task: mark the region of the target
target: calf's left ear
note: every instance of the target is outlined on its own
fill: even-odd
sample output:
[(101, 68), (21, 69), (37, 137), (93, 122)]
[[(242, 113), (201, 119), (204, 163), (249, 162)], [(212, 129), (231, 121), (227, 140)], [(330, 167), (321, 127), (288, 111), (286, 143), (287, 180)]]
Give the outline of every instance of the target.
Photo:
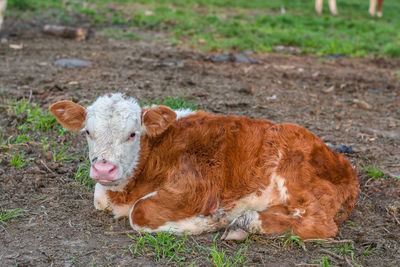
[(142, 108), (142, 125), (144, 125), (146, 130), (146, 134), (151, 137), (154, 137), (163, 133), (176, 119), (177, 115), (173, 110), (168, 107), (164, 106), (157, 106), (150, 108)]
[(86, 109), (83, 107), (77, 104), (67, 100), (62, 100), (64, 101), (59, 101), (55, 103), (50, 106), (49, 110), (55, 117), (60, 124), (66, 128), (71, 129), (69, 130), (77, 131), (81, 130), (84, 126), (86, 117)]

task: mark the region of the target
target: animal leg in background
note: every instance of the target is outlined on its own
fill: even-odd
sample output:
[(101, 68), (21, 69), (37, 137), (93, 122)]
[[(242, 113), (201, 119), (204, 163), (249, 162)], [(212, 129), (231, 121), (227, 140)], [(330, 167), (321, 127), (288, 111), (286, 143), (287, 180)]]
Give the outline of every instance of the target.
[(382, 12), (382, 8), (383, 0), (378, 0), (378, 1), (377, 16), (380, 17), (382, 17), (383, 13)]
[(316, 4), (315, 5), (316, 11), (318, 14), (322, 14), (323, 2), (323, 0), (316, 0)]
[[(338, 14), (336, 3), (336, 0), (328, 0), (330, 10), (331, 14), (336, 15)], [(323, 4), (323, 0), (316, 0), (316, 4), (315, 5), (316, 11), (318, 14), (322, 14)]]
[[(382, 17), (382, 10), (383, 0), (370, 0), (369, 14), (372, 16), (375, 16), (375, 12), (376, 13), (378, 17)], [(377, 7), (377, 13), (376, 10), (376, 5)]]
[(371, 16), (374, 16), (376, 11), (376, 8), (377, 0), (370, 0), (369, 13)]
[(7, 0), (0, 0), (0, 32), (1, 30), (4, 18), (4, 16), (7, 4)]
[(338, 13), (336, 4), (336, 0), (328, 0), (329, 5), (331, 14), (333, 15), (337, 15)]

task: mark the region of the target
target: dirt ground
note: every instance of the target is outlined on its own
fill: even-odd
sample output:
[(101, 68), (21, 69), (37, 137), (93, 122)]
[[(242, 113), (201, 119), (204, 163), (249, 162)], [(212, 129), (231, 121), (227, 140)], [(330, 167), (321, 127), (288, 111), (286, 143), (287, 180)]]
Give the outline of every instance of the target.
[[(338, 235), (334, 240), (319, 244), (306, 241), (304, 249), (297, 245), (287, 248), (282, 245), (282, 238), (257, 236), (251, 237), (246, 251), (249, 266), (293, 266), (297, 264), (317, 264), (314, 260), (326, 257), (336, 266), (400, 266), (400, 182), (395, 177), (400, 175), (400, 59), (363, 59), (271, 54), (249, 54), (258, 63), (216, 62), (205, 59), (206, 54), (154, 41), (113, 40), (94, 34), (89, 40), (81, 42), (43, 35), (30, 23), (14, 22), (5, 26), (15, 30), (8, 44), (0, 44), (0, 102), (4, 104), (7, 100), (29, 98), (31, 92), (31, 101), (40, 104), (44, 109), (57, 100), (71, 99), (85, 105), (106, 92), (123, 92), (140, 100), (154, 101), (167, 96), (183, 96), (209, 112), (262, 118), (278, 122), (293, 122), (304, 126), (334, 146), (346, 145), (352, 147), (355, 153), (346, 155), (358, 172), (360, 183), (360, 192), (356, 206), (348, 221), (340, 226)], [(55, 163), (43, 156), (41, 147), (33, 142), (15, 147), (37, 159), (28, 166), (18, 170), (11, 166), (7, 152), (0, 150), (0, 207), (7, 209), (24, 208), (26, 215), (0, 226), (0, 266), (107, 266), (144, 266), (165, 265), (165, 261), (155, 262), (153, 252), (136, 256), (126, 249), (133, 241), (123, 232), (131, 230), (127, 219), (114, 220), (110, 213), (97, 211), (93, 208), (93, 192), (79, 189), (73, 180), (79, 163)], [(194, 250), (186, 255), (186, 266), (195, 260), (195, 265), (209, 265), (209, 253), (195, 249), (196, 246), (212, 247), (213, 234), (187, 238)], [(60, 58), (78, 58), (94, 62), (92, 67), (67, 69), (54, 66), (51, 62)], [(3, 104), (0, 110), (1, 132), (6, 137), (18, 134), (14, 122), (19, 119), (8, 115)], [(381, 167), (390, 177), (373, 179), (361, 167), (373, 163)], [(73, 141), (73, 151), (81, 151), (85, 143), (83, 136), (66, 134), (64, 139)], [(233, 255), (242, 244), (218, 241), (218, 248), (226, 250), (228, 255)], [(331, 248), (342, 247), (346, 243), (354, 245), (354, 262), (349, 253), (344, 257)], [(23, 49), (12, 49), (9, 44), (23, 44)], [(368, 247), (373, 250), (372, 254), (364, 253)]]

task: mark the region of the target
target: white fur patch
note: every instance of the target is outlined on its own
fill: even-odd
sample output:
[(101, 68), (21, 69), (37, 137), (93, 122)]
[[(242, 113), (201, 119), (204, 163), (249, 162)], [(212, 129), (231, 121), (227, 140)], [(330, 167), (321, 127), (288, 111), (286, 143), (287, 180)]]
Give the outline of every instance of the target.
[(250, 210), (255, 211), (262, 211), (267, 209), (270, 205), (272, 201), (277, 200), (273, 198), (274, 194), (273, 193), (276, 189), (278, 192), (280, 202), (282, 203), (286, 202), (289, 198), (285, 184), (285, 180), (278, 175), (272, 173), (270, 184), (264, 190), (260, 190), (262, 194), (258, 196), (255, 192), (241, 199), (236, 202), (234, 207), (227, 215), (228, 220), (231, 221), (245, 213), (245, 212)]
[(185, 233), (191, 235), (195, 235), (208, 232), (212, 232), (216, 231), (220, 229), (219, 224), (215, 223), (215, 221), (209, 216), (194, 216), (189, 218), (175, 222), (168, 222), (164, 225), (155, 230), (151, 229), (146, 229), (146, 231), (150, 230), (152, 232), (167, 231), (177, 233)]
[(123, 205), (118, 205), (120, 206), (115, 205), (111, 205), (112, 209), (112, 212), (115, 218), (126, 217), (130, 216), (129, 215), (129, 211), (131, 210), (131, 206), (127, 204)]
[(183, 108), (175, 110), (174, 110), (177, 115), (176, 120), (178, 120), (178, 119), (186, 117), (195, 113), (196, 112), (190, 109), (181, 109)]
[(287, 192), (287, 188), (285, 185), (285, 179), (279, 175), (273, 174), (271, 178), (271, 183), (273, 183), (276, 185), (279, 192), (279, 195), (282, 202), (287, 202), (285, 201), (289, 200), (289, 196)]
[(302, 217), (302, 213), (303, 214), (307, 211), (303, 209), (301, 210), (297, 208), (296, 207), (294, 214), (293, 212), (292, 216)]
[(110, 204), (109, 199), (106, 193), (107, 189), (99, 183), (96, 183), (95, 187), (94, 196), (94, 205), (97, 210), (110, 210)]
[(111, 210), (114, 215), (115, 218), (121, 218), (119, 217), (129, 216), (129, 212), (131, 208), (131, 206), (127, 204), (121, 205), (115, 205), (111, 203), (106, 193), (106, 191), (110, 189), (109, 188), (104, 186), (99, 183), (96, 183), (95, 187), (94, 198), (94, 205), (97, 210)]
[(203, 233), (212, 232), (219, 230), (221, 228), (218, 223), (212, 220), (210, 216), (194, 216), (192, 217), (175, 222), (168, 222), (161, 226), (156, 229), (152, 229), (145, 227), (140, 227), (131, 223), (132, 228), (137, 231), (142, 231), (152, 233), (163, 231), (174, 232), (172, 233), (182, 234), (195, 235)]

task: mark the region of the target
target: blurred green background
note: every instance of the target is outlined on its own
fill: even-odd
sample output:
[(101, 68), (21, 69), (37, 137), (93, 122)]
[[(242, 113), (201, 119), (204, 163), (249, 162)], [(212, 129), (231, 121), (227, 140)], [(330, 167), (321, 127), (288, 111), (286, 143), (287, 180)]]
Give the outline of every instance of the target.
[[(315, 13), (314, 0), (160, 0), (62, 0), (9, 0), (6, 17), (17, 19), (35, 19), (45, 23), (79, 24), (83, 17), (100, 28), (104, 34), (116, 38), (129, 38), (136, 40), (141, 38), (137, 31), (165, 31), (165, 40), (174, 44), (209, 51), (234, 50), (273, 51), (276, 45), (299, 47), (301, 53), (326, 54), (342, 54), (359, 57), (377, 56), (400, 57), (400, 0), (385, 0), (383, 6), (383, 18), (372, 17), (368, 14), (369, 0), (337, 0), (339, 15), (335, 17), (330, 15), (327, 0), (324, 1), (323, 15), (319, 16)], [(137, 30), (127, 30), (128, 26)], [(286, 11), (283, 15), (282, 8)]]

